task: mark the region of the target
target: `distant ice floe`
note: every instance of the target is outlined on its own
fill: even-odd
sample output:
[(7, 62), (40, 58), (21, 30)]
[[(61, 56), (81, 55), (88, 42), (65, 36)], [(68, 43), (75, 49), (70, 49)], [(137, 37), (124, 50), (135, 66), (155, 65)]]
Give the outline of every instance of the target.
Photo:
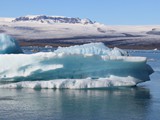
[(115, 56), (128, 56), (129, 54), (125, 51), (121, 49), (117, 48), (116, 47), (112, 49), (107, 47), (102, 43), (88, 43), (90, 44), (78, 45), (77, 45), (69, 47), (60, 47), (55, 51), (54, 52), (54, 53), (58, 53), (73, 54), (81, 54), (85, 55), (89, 54), (94, 55), (105, 55), (109, 57), (112, 56), (110, 57)]
[(127, 52), (118, 48), (111, 49), (107, 47), (102, 43), (91, 43), (89, 44), (72, 46), (70, 47), (63, 47), (65, 48), (60, 47), (53, 52), (46, 52), (48, 53), (41, 52), (33, 54), (6, 54), (0, 55), (0, 66), (1, 64), (0, 73), (0, 84), (1, 82), (0, 88), (67, 88), (72, 89), (93, 88), (100, 88), (118, 86), (133, 86), (141, 82), (146, 82), (144, 81), (150, 80), (149, 75), (153, 73), (152, 68), (146, 64), (146, 57), (134, 57), (128, 56)]

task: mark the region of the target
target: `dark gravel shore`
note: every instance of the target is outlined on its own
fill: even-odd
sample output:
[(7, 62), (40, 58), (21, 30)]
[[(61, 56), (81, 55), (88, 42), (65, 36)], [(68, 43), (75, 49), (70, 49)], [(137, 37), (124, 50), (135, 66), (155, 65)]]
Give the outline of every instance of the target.
[(107, 46), (113, 48), (111, 47), (116, 47), (124, 49), (132, 49), (147, 50), (156, 49), (160, 49), (160, 41), (159, 39), (149, 38), (151, 39), (145, 38), (144, 39), (138, 38), (133, 39), (131, 38), (127, 38), (129, 39), (123, 38), (125, 39), (121, 38), (113, 39), (112, 40), (103, 38), (99, 39), (95, 38), (97, 39), (91, 38), (93, 39), (81, 38), (78, 39), (74, 38), (68, 38), (56, 39), (52, 38), (54, 39), (38, 39), (28, 40), (24, 39), (18, 40), (19, 44), (22, 46), (40, 46), (42, 47), (47, 45), (51, 46), (56, 47), (60, 46), (65, 47), (73, 45), (79, 45), (88, 43), (93, 42), (102, 42)]

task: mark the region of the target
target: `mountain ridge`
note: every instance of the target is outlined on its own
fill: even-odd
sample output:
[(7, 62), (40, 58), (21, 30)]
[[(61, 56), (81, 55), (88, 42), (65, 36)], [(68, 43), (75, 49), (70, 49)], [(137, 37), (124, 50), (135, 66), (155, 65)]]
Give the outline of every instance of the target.
[(54, 16), (40, 15), (26, 15), (28, 16), (24, 16), (18, 17), (11, 21), (14, 22), (24, 22), (28, 21), (30, 22), (34, 22), (38, 21), (36, 22), (47, 23), (51, 24), (56, 23), (64, 23), (79, 24), (91, 24), (95, 23), (93, 22), (89, 19), (88, 18), (82, 19), (81, 19), (77, 17), (78, 18), (72, 17), (58, 16)]
[(14, 37), (19, 40), (20, 43), (26, 43), (22, 45), (42, 45), (53, 44), (51, 45), (60, 44), (70, 45), (75, 44), (80, 44), (92, 42), (102, 42), (108, 45), (126, 48), (140, 47), (144, 46), (150, 46), (146, 48), (156, 48), (160, 49), (160, 25), (146, 25), (139, 26), (119, 25), (106, 25), (96, 22), (94, 22), (88, 19), (84, 19), (68, 17), (60, 16), (32, 15), (28, 16), (23, 16), (15, 18), (0, 18), (0, 33), (3, 33), (8, 34)]

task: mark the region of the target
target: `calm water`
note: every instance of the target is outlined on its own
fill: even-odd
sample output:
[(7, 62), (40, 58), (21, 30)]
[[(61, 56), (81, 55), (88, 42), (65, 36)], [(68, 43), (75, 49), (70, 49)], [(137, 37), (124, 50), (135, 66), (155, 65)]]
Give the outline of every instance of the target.
[(93, 90), (62, 90), (44, 89), (40, 90), (28, 89), (0, 89), (0, 120), (67, 120), (65, 119), (72, 120), (131, 120), (160, 120), (160, 90), (160, 51), (130, 51), (131, 55), (146, 56), (149, 58), (149, 64), (154, 68), (155, 72), (151, 77), (151, 81), (141, 84), (136, 87), (130, 88), (124, 88)]

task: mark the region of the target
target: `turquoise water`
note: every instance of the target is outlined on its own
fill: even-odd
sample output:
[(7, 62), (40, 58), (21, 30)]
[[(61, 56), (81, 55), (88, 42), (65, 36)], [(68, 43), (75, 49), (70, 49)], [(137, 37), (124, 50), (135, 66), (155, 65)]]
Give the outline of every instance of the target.
[(149, 59), (148, 63), (152, 66), (155, 72), (151, 77), (151, 81), (141, 84), (136, 87), (119, 88), (105, 89), (81, 90), (71, 90), (65, 89), (61, 90), (45, 89), (38, 90), (30, 89), (0, 89), (0, 120), (159, 120), (160, 108), (160, 64), (160, 51), (130, 51), (130, 54), (134, 55), (143, 56), (147, 56)]

